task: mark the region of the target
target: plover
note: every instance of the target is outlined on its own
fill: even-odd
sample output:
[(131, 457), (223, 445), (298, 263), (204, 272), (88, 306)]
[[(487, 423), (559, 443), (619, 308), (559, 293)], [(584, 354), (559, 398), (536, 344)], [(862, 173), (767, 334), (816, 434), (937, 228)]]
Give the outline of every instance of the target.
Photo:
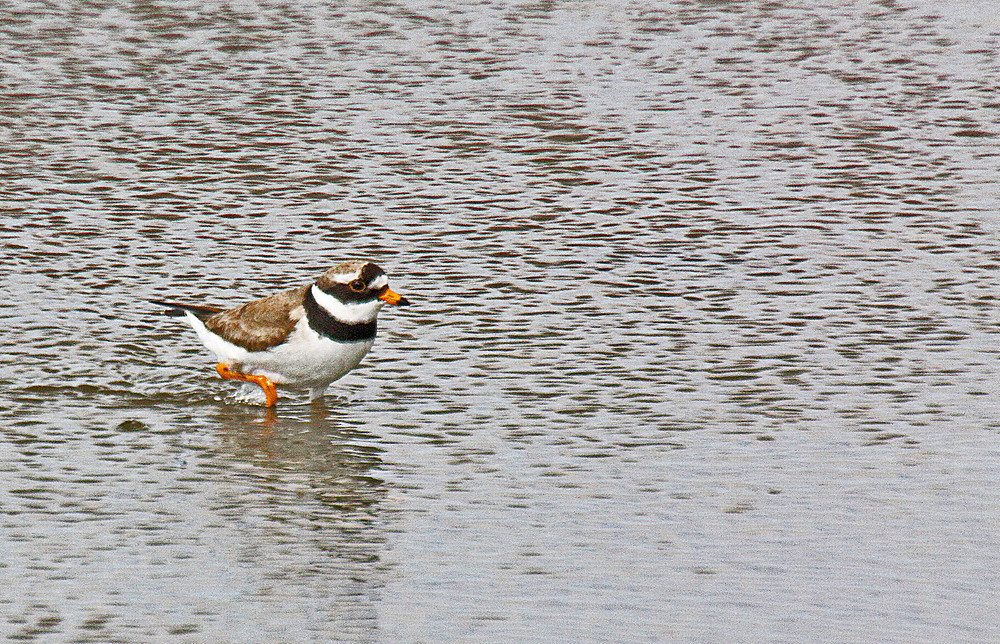
[(167, 315), (186, 318), (205, 346), (218, 356), (217, 372), (223, 378), (256, 383), (263, 389), (267, 407), (275, 406), (277, 399), (276, 384), (309, 388), (311, 401), (321, 397), (330, 383), (340, 378), (357, 366), (373, 345), (377, 327), (376, 316), (383, 304), (406, 305), (408, 300), (389, 289), (387, 276), (381, 268), (369, 261), (348, 261), (328, 270), (313, 283), (251, 302), (230, 310), (206, 306), (155, 300), (150, 302), (168, 307)]

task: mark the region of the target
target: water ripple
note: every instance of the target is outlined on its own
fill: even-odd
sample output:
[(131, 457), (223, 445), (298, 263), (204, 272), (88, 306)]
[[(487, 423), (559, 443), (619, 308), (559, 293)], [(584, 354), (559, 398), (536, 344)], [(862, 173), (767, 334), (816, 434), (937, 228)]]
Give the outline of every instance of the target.
[[(137, 641), (197, 634), (199, 639), (451, 640), (578, 639), (726, 639), (729, 633), (787, 633), (789, 614), (803, 631), (841, 639), (880, 638), (860, 623), (886, 623), (890, 637), (918, 640), (954, 634), (952, 613), (985, 602), (997, 580), (982, 575), (995, 551), (987, 486), (995, 428), (997, 245), (997, 29), (983, 11), (944, 16), (933, 4), (724, 5), (709, 3), (559, 5), (246, 3), (229, 5), (46, 5), (20, 0), (5, 10), (0, 61), (0, 240), (4, 252), (0, 413), (5, 418), (2, 498), (6, 573), (25, 593), (0, 609), (22, 640), (48, 635)], [(162, 296), (231, 305), (305, 282), (346, 256), (373, 257), (415, 306), (384, 312), (373, 354), (316, 410), (293, 390), (276, 416), (238, 401), (239, 389), (214, 377), (212, 360), (187, 328), (143, 303)], [(972, 564), (942, 571), (928, 548)], [(885, 619), (885, 597), (917, 597)], [(829, 579), (829, 594), (812, 602), (810, 580)], [(137, 586), (122, 600), (119, 571), (130, 570)], [(493, 608), (481, 604), (484, 589), (502, 598)], [(262, 615), (289, 615), (281, 624), (261, 623)], [(872, 587), (881, 599), (858, 609)], [(920, 597), (934, 577), (934, 602)], [(762, 621), (745, 623), (748, 604)]]

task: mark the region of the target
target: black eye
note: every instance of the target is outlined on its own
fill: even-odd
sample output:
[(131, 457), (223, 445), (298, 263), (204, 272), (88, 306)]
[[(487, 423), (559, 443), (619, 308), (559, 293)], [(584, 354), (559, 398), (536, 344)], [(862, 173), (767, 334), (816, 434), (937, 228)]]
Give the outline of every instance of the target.
[(353, 292), (361, 292), (365, 290), (366, 286), (365, 282), (360, 279), (355, 279), (349, 283), (349, 286)]

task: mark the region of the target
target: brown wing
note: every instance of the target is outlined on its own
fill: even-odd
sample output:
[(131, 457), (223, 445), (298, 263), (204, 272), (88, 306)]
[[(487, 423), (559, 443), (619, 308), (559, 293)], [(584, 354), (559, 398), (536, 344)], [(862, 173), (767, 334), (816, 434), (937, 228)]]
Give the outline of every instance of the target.
[(231, 343), (250, 351), (262, 351), (280, 344), (286, 340), (299, 320), (305, 315), (302, 305), (305, 294), (310, 285), (305, 285), (296, 289), (245, 304), (237, 308), (214, 315), (205, 321), (206, 327), (211, 331)]

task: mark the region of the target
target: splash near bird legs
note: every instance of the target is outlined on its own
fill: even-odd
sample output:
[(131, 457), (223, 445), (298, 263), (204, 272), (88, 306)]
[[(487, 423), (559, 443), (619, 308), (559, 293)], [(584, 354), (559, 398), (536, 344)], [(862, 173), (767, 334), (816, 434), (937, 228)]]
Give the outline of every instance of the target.
[(231, 370), (227, 364), (223, 363), (218, 363), (216, 369), (219, 375), (224, 379), (231, 379), (254, 383), (258, 385), (263, 389), (266, 399), (265, 406), (269, 408), (276, 406), (277, 396), (276, 386), (266, 377), (262, 375), (250, 375), (244, 374)]

